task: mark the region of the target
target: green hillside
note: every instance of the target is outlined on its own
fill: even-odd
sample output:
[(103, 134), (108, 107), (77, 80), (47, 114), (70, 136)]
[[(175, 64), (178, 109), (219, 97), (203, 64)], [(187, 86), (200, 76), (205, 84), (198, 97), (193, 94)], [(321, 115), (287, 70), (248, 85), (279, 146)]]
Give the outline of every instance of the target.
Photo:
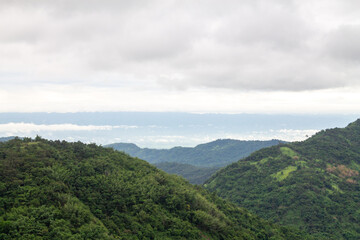
[(162, 162), (164, 163), (160, 163), (154, 164), (156, 167), (166, 172), (171, 174), (175, 174), (183, 177), (187, 179), (190, 183), (195, 184), (202, 184), (211, 177), (211, 175), (215, 173), (215, 172), (221, 168), (217, 167), (200, 167), (188, 164), (184, 164), (173, 162)]
[(271, 224), (240, 208), (219, 198), (200, 187), (193, 186), (182, 178), (157, 169), (146, 162), (108, 148), (99, 147), (94, 144), (70, 143), (63, 141), (47, 141), (38, 137), (34, 140), (28, 139), (15, 139), (0, 144), (0, 239), (143, 239), (303, 239), (297, 232)]
[(245, 159), (232, 164), (217, 173), (205, 183), (206, 188), (217, 193), (222, 197), (228, 199), (266, 219), (285, 225), (294, 226), (306, 231), (319, 239), (360, 239), (360, 178), (359, 174), (360, 168), (360, 119), (350, 124), (345, 128), (339, 128), (322, 131), (305, 141), (275, 146), (258, 151)]
[(137, 157), (145, 160), (151, 163), (170, 162), (174, 162), (206, 167), (222, 167), (239, 160), (240, 159), (248, 156), (253, 152), (263, 148), (279, 144), (282, 142), (278, 140), (260, 141), (244, 141), (228, 139), (220, 139), (215, 141), (199, 145), (193, 148), (189, 147), (176, 147), (169, 149), (158, 149), (140, 148), (134, 144), (128, 143), (116, 143), (105, 146), (107, 147), (111, 147), (117, 150), (125, 152), (134, 157)]

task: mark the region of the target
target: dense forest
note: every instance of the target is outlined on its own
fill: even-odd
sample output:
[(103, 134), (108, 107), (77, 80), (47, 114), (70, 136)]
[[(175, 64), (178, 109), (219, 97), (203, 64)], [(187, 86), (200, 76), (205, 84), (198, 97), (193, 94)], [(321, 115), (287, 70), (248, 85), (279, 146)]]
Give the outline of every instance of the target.
[(188, 147), (176, 147), (169, 149), (156, 149), (142, 148), (130, 143), (116, 143), (105, 146), (107, 147), (111, 147), (117, 150), (122, 151), (130, 155), (147, 161), (151, 163), (170, 162), (184, 163), (196, 166), (211, 167), (222, 167), (237, 161), (242, 158), (248, 156), (253, 152), (259, 149), (279, 144), (284, 142), (278, 140), (260, 141), (244, 141), (228, 139), (220, 139), (215, 141), (198, 145), (194, 148)]
[(171, 174), (175, 174), (183, 177), (187, 179), (190, 183), (195, 184), (202, 184), (211, 177), (214, 173), (220, 169), (219, 167), (201, 167), (188, 164), (184, 164), (173, 162), (165, 162), (161, 163), (158, 163), (154, 164), (156, 167), (166, 172)]
[(248, 209), (266, 219), (285, 225), (297, 227), (309, 233), (317, 239), (360, 239), (360, 174), (360, 119), (343, 128), (338, 128), (322, 131), (305, 141), (279, 145), (257, 151), (247, 158), (232, 164), (216, 173), (211, 179), (206, 182), (205, 187), (224, 198), (232, 201)]
[(272, 224), (208, 192), (201, 187), (192, 185), (182, 178), (174, 175), (170, 175), (141, 160), (109, 148), (104, 148), (94, 144), (70, 143), (63, 141), (48, 141), (38, 137), (34, 139), (14, 139), (0, 144), (0, 239), (197, 239), (305, 239), (301, 232)]

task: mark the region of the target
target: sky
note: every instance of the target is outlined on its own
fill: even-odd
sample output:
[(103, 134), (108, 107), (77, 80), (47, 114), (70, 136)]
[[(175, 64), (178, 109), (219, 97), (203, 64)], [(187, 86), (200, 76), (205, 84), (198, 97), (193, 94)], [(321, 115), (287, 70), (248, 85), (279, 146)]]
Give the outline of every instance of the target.
[(220, 113), (313, 114), (358, 114), (360, 107), (360, 1), (356, 0), (233, 0), (180, 0), (123, 1), (113, 0), (12, 0), (0, 0), (0, 112), (79, 112), (114, 111)]

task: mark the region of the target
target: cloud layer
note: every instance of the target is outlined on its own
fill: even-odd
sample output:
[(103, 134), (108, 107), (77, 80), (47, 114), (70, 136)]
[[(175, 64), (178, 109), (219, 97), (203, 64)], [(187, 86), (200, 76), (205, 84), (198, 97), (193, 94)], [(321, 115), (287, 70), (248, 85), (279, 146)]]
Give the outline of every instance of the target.
[[(148, 131), (155, 126), (142, 126), (142, 134), (133, 131), (129, 132), (125, 130), (140, 128), (138, 126), (122, 125), (117, 126), (105, 125), (88, 125), (66, 124), (47, 124), (21, 123), (11, 123), (0, 124), (0, 136), (9, 136), (34, 137), (37, 135), (51, 139), (62, 139), (70, 141), (75, 141), (94, 142), (100, 144), (105, 144), (117, 142), (129, 142), (138, 144), (139, 146), (152, 147), (194, 146), (198, 144), (225, 138), (243, 140), (264, 140), (279, 139), (287, 141), (298, 141), (303, 140), (319, 131), (312, 129), (279, 129), (264, 131), (256, 131), (232, 133), (222, 132), (217, 132), (209, 126), (207, 134), (201, 133), (186, 132), (181, 132), (181, 129), (177, 129), (177, 134), (169, 135), (165, 135), (159, 131), (155, 130)], [(156, 128), (161, 128), (161, 126), (156, 126)], [(182, 133), (186, 135), (178, 135)], [(117, 135), (119, 137), (113, 137)]]
[[(117, 96), (129, 91), (139, 92), (149, 91), (158, 96), (169, 91), (200, 90), (209, 94), (212, 88), (221, 91), (228, 88), (242, 93), (249, 91), (272, 92), (272, 91), (297, 92), (345, 88), (357, 88), (360, 84), (360, 46), (360, 7), (358, 1), (324, 0), (317, 1), (303, 0), (257, 0), (227, 1), (209, 0), (192, 1), (158, 0), (148, 1), (80, 0), (76, 1), (64, 0), (22, 0), (10, 1), (0, 0), (0, 85), (4, 95), (11, 94), (20, 88), (41, 90), (50, 100), (58, 95), (62, 95), (65, 88), (86, 88), (117, 89)], [(55, 94), (45, 91), (53, 86), (60, 87)], [(104, 99), (98, 99), (104, 103), (93, 110), (100, 110), (106, 103)], [(76, 94), (71, 97), (76, 105)], [(142, 99), (143, 104), (148, 100)], [(38, 108), (43, 109), (44, 104)]]
[(130, 129), (137, 128), (137, 126), (119, 125), (121, 126), (99, 125), (87, 125), (65, 124), (53, 124), (47, 125), (43, 124), (25, 123), (17, 123), (9, 122), (11, 123), (0, 124), (0, 135), (11, 136), (20, 136), (36, 134), (36, 133), (41, 134), (41, 132), (47, 132), (70, 131), (110, 131), (116, 129)]

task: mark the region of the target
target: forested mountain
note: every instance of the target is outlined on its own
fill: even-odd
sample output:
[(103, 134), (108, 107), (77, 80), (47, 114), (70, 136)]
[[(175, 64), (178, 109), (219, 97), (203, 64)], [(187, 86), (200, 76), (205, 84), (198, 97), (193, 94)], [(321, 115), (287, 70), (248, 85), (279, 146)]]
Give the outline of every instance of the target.
[(226, 139), (220, 139), (215, 141), (198, 145), (194, 148), (188, 147), (176, 147), (169, 149), (158, 149), (140, 148), (134, 144), (128, 143), (116, 143), (105, 146), (107, 147), (111, 147), (117, 150), (125, 152), (134, 157), (137, 157), (145, 160), (151, 163), (170, 162), (184, 163), (197, 166), (214, 167), (220, 167), (225, 166), (240, 159), (249, 155), (253, 152), (260, 149), (278, 144), (282, 142), (278, 140), (260, 141), (245, 141)]
[(275, 146), (257, 151), (247, 158), (232, 164), (216, 173), (205, 185), (208, 189), (217, 193), (221, 196), (234, 202), (269, 220), (285, 225), (299, 227), (318, 239), (360, 239), (360, 148), (360, 119), (343, 128), (338, 128), (322, 131), (305, 141)]
[(194, 184), (202, 184), (211, 177), (211, 175), (215, 173), (215, 172), (221, 168), (217, 167), (201, 167), (188, 164), (184, 164), (173, 162), (164, 162), (162, 163), (158, 163), (154, 164), (157, 168), (161, 169), (168, 173), (172, 174), (176, 174), (185, 178), (191, 183)]
[(180, 177), (168, 174), (143, 161), (108, 148), (99, 147), (94, 144), (70, 143), (63, 141), (48, 141), (38, 137), (34, 140), (28, 139), (17, 139), (0, 143), (0, 239), (196, 239), (303, 239), (298, 232), (271, 224), (199, 187), (193, 186)]

